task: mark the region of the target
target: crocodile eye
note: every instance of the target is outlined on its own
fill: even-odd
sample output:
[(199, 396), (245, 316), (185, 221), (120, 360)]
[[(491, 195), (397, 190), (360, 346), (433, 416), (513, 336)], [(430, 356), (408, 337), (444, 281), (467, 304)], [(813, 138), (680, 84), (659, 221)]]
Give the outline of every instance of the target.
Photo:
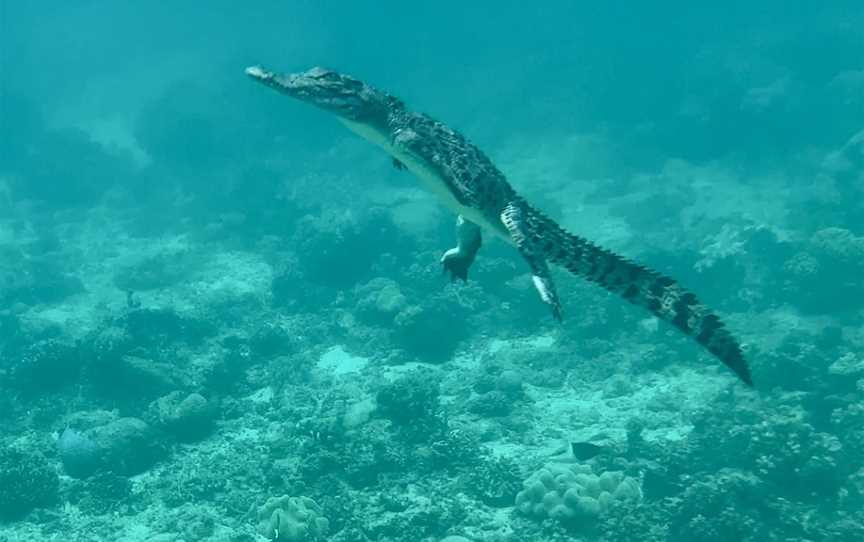
[(343, 79), (342, 82), (345, 88), (354, 91), (360, 91), (363, 87), (363, 83), (357, 80), (353, 79)]

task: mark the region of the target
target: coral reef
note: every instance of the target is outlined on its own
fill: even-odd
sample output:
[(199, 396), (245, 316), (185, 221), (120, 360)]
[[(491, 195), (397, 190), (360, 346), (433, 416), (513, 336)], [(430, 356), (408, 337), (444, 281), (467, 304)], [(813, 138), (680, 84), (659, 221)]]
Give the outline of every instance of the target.
[[(155, 438), (154, 432), (147, 423), (137, 418), (125, 417), (117, 417), (110, 413), (91, 413), (73, 418), (58, 440), (58, 453), (68, 474), (79, 477), (86, 477), (98, 472), (109, 472), (123, 476), (130, 476), (146, 471), (165, 455), (164, 444)], [(75, 425), (87, 428), (82, 430), (74, 429)]]
[(540, 519), (552, 519), (575, 529), (588, 530), (599, 522), (601, 518), (613, 508), (616, 502), (638, 504), (642, 499), (642, 491), (639, 481), (620, 472), (607, 471), (598, 476), (593, 471), (590, 466), (577, 464), (568, 466), (552, 465), (538, 471), (524, 482), (524, 489), (516, 495), (516, 506), (520, 513)]
[[(0, 45), (12, 51), (0, 99), (0, 540), (23, 540), (437, 542), (798, 542), (864, 540), (864, 327), (864, 132), (862, 128), (861, 10), (831, 5), (760, 13), (695, 4), (683, 9), (631, 4), (627, 17), (598, 3), (587, 17), (553, 16), (574, 9), (565, 1), (530, 9), (460, 2), (457, 12), (398, 3), (384, 19), (345, 2), (335, 17), (320, 2), (293, 3), (288, 32), (279, 10), (187, 7), (126, 9), (109, 3), (60, 3), (48, 13), (25, 2), (9, 2)], [(441, 274), (440, 255), (454, 243), (453, 217), (385, 158), (316, 114), (247, 87), (234, 62), (247, 53), (211, 37), (225, 34), (263, 51), (271, 40), (290, 57), (339, 57), (345, 39), (360, 46), (346, 57), (393, 59), (388, 69), (365, 66), (369, 78), (446, 117), (484, 148), (521, 193), (572, 232), (671, 275), (715, 309), (743, 344), (758, 386), (745, 390), (685, 338), (587, 281), (554, 271), (565, 322), (552, 320), (515, 248), (487, 233), (465, 283)], [(468, 59), (469, 74), (451, 57), (506, 34), (505, 49)], [(420, 42), (446, 40), (417, 57), (415, 16), (423, 19)], [(358, 23), (383, 39), (353, 40)]]
[(76, 382), (83, 365), (79, 350), (73, 345), (53, 339), (35, 341), (19, 350), (15, 349), (6, 354), (11, 364), (8, 370), (9, 376), (13, 386), (28, 394), (49, 394)]
[(379, 414), (388, 419), (395, 425), (405, 427), (423, 424), (423, 420), (432, 419), (439, 407), (439, 389), (434, 374), (418, 370), (407, 374), (381, 387), (376, 396), (377, 410)]
[(322, 514), (321, 509), (315, 501), (307, 497), (299, 497), (284, 496), (270, 498), (265, 504), (258, 509), (258, 533), (270, 540), (289, 542), (310, 542), (318, 540), (324, 540), (329, 530), (329, 522)]
[(187, 394), (175, 391), (151, 403), (149, 411), (152, 420), (156, 426), (174, 436), (180, 442), (190, 442), (199, 440), (207, 436), (213, 428), (214, 412), (213, 406), (201, 395), (197, 393)]
[(52, 466), (45, 457), (37, 453), (28, 452), (4, 445), (0, 450), (0, 520), (10, 520), (17, 519), (25, 515), (35, 508), (53, 505), (57, 502), (59, 494), (59, 484), (58, 477)]
[(513, 506), (522, 485), (522, 479), (518, 464), (512, 459), (504, 457), (490, 459), (484, 459), (466, 474), (466, 486), (486, 505), (500, 508)]
[(857, 236), (851, 231), (840, 228), (825, 228), (814, 233), (802, 250), (794, 255), (785, 263), (784, 268), (792, 279), (787, 286), (788, 293), (802, 309), (818, 313), (830, 313), (854, 311), (862, 307), (861, 299), (864, 294), (860, 281), (853, 279), (864, 271), (864, 237)]
[(343, 288), (352, 286), (367, 278), (375, 261), (379, 258), (379, 253), (373, 250), (356, 250), (358, 246), (370, 247), (382, 243), (390, 250), (397, 250), (402, 245), (398, 229), (393, 223), (387, 210), (373, 208), (362, 214), (355, 214), (325, 211), (324, 213), (302, 217), (297, 223), (297, 232), (295, 237), (299, 252), (305, 255), (301, 264), (304, 276), (309, 282), (326, 285), (332, 288)]

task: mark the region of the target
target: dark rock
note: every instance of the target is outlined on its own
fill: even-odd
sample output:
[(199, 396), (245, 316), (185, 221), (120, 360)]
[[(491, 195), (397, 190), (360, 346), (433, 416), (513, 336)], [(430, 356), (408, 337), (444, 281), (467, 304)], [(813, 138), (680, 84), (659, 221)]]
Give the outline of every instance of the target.
[(100, 470), (108, 471), (125, 476), (135, 475), (145, 471), (155, 464), (164, 454), (164, 450), (148, 424), (138, 418), (120, 418), (111, 422), (88, 431), (86, 435), (100, 450)]
[(9, 371), (13, 384), (24, 392), (33, 394), (46, 393), (55, 391), (77, 380), (81, 367), (81, 360), (76, 347), (56, 340), (41, 340), (25, 347), (18, 352), (7, 355), (11, 362)]
[(190, 263), (185, 260), (182, 255), (168, 254), (160, 254), (146, 259), (133, 265), (120, 268), (114, 275), (114, 283), (121, 291), (143, 291), (167, 288), (181, 281), (188, 272)]
[(514, 403), (513, 399), (506, 394), (498, 390), (491, 391), (474, 397), (468, 402), (467, 409), (471, 412), (481, 416), (496, 417), (503, 417), (509, 415), (513, 409)]
[(0, 520), (13, 520), (24, 516), (35, 508), (52, 505), (57, 501), (59, 488), (59, 480), (56, 473), (47, 460), (42, 455), (12, 448), (5, 447), (0, 449)]
[(89, 377), (99, 390), (106, 395), (127, 400), (132, 400), (144, 398), (150, 400), (182, 386), (184, 382), (184, 377), (180, 369), (176, 366), (132, 355), (125, 355), (117, 359), (92, 365)]
[(136, 344), (135, 340), (132, 336), (125, 328), (114, 325), (110, 325), (98, 329), (88, 337), (86, 343), (88, 362), (100, 365), (113, 363), (124, 355), (129, 353), (135, 348)]
[(221, 341), (224, 349), (224, 355), (218, 357), (215, 363), (207, 369), (205, 377), (205, 387), (212, 392), (223, 394), (233, 392), (247, 384), (247, 371), (253, 364), (255, 360), (250, 346), (242, 338), (235, 336), (230, 336)]
[(67, 473), (72, 477), (83, 478), (109, 473), (121, 476), (131, 476), (146, 471), (166, 453), (164, 448), (149, 425), (138, 418), (117, 418), (113, 414), (102, 411), (81, 413), (70, 417), (70, 426), (64, 430), (58, 442), (58, 454)]
[(70, 502), (77, 505), (85, 514), (92, 515), (105, 514), (116, 510), (129, 502), (132, 492), (132, 483), (128, 478), (109, 472), (99, 473), (72, 487), (68, 495)]
[(201, 395), (196, 393), (188, 394), (179, 391), (175, 391), (153, 402), (150, 406), (150, 415), (156, 424), (179, 440), (185, 442), (195, 441), (206, 437), (212, 431), (214, 418), (214, 411), (211, 404)]
[(158, 362), (133, 356), (124, 356), (122, 360), (123, 366), (123, 370), (126, 374), (127, 381), (133, 389), (148, 390), (153, 393), (168, 389), (177, 385), (180, 379), (175, 373), (175, 367), (169, 364)]
[(504, 370), (497, 378), (495, 383), (498, 390), (514, 398), (518, 398), (524, 395), (524, 380), (522, 376), (518, 371), (512, 370)]
[(101, 450), (92, 440), (77, 430), (67, 427), (62, 433), (58, 442), (58, 453), (64, 469), (67, 474), (76, 478), (85, 478), (95, 473), (100, 468), (101, 458)]
[(404, 238), (400, 236), (400, 230), (393, 222), (388, 211), (380, 209), (370, 209), (361, 215), (350, 215), (343, 213), (327, 213), (305, 216), (298, 221), (296, 240), (298, 252), (304, 255), (300, 263), (305, 276), (311, 281), (331, 288), (343, 288), (350, 287), (369, 277), (373, 264), (379, 257), (380, 251), (357, 249), (361, 247), (386, 246), (394, 253), (404, 242)]
[(378, 413), (392, 422), (396, 425), (405, 425), (416, 424), (419, 420), (433, 416), (439, 410), (439, 384), (433, 375), (422, 371), (416, 370), (401, 377), (394, 381), (383, 386), (378, 392), (376, 397)]
[(290, 354), (293, 349), (293, 337), (289, 330), (284, 327), (277, 324), (268, 323), (257, 330), (250, 339), (250, 346), (255, 355), (262, 357), (269, 358), (275, 356)]
[(84, 286), (80, 279), (67, 273), (52, 261), (26, 258), (18, 253), (11, 262), (7, 260), (6, 265), (0, 268), (0, 305), (6, 307), (19, 303), (29, 306), (45, 303), (59, 303), (70, 296), (84, 291)]
[(465, 321), (465, 311), (459, 306), (435, 297), (419, 305), (412, 305), (399, 312), (394, 319), (394, 341), (403, 349), (425, 362), (438, 363), (450, 360), (463, 340), (469, 336), (469, 327)]
[(137, 176), (132, 162), (125, 157), (108, 152), (85, 133), (76, 129), (49, 132), (45, 131), (26, 143), (28, 149), (24, 154), (25, 159), (19, 164), (21, 175), (12, 177), (12, 193), (19, 199), (31, 199), (51, 208), (62, 209), (93, 204), (119, 179), (130, 179)]
[(125, 328), (137, 344), (147, 347), (155, 347), (180, 342), (191, 344), (196, 344), (215, 331), (215, 327), (206, 321), (182, 316), (173, 310), (164, 308), (154, 309), (143, 308), (129, 311), (118, 324)]

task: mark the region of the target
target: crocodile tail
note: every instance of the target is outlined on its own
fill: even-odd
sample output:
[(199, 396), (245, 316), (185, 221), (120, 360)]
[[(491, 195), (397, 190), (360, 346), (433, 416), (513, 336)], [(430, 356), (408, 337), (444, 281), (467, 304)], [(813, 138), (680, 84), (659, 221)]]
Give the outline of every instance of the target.
[(753, 385), (749, 368), (738, 341), (733, 337), (719, 317), (710, 311), (695, 295), (684, 288), (674, 280), (658, 272), (637, 264), (619, 255), (595, 245), (583, 238), (566, 231), (555, 222), (532, 207), (527, 214), (528, 229), (535, 243), (542, 248), (548, 260), (622, 297), (631, 303), (642, 307), (661, 319), (670, 323), (687, 335), (693, 338), (733, 371), (749, 386)]

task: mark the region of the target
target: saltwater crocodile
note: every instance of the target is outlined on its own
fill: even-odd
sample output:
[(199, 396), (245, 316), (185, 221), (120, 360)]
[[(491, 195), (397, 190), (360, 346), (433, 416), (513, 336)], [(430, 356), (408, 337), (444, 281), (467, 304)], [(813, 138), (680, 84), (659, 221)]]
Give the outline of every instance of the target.
[(410, 111), (401, 100), (347, 75), (317, 67), (303, 73), (277, 74), (256, 66), (245, 70), (250, 77), (285, 94), (334, 114), (349, 129), (384, 149), (399, 168), (406, 168), (417, 176), (457, 215), (457, 246), (444, 252), (440, 262), (453, 278), (465, 279), (481, 245), (481, 228), (515, 246), (530, 268), (534, 284), (543, 302), (549, 306), (555, 319), (561, 320), (561, 305), (547, 264), (551, 262), (640, 306), (693, 338), (732, 370), (748, 385), (752, 386), (750, 371), (739, 344), (717, 315), (713, 313), (692, 293), (670, 278), (566, 231), (519, 196), (487, 156), (458, 132), (424, 114)]

